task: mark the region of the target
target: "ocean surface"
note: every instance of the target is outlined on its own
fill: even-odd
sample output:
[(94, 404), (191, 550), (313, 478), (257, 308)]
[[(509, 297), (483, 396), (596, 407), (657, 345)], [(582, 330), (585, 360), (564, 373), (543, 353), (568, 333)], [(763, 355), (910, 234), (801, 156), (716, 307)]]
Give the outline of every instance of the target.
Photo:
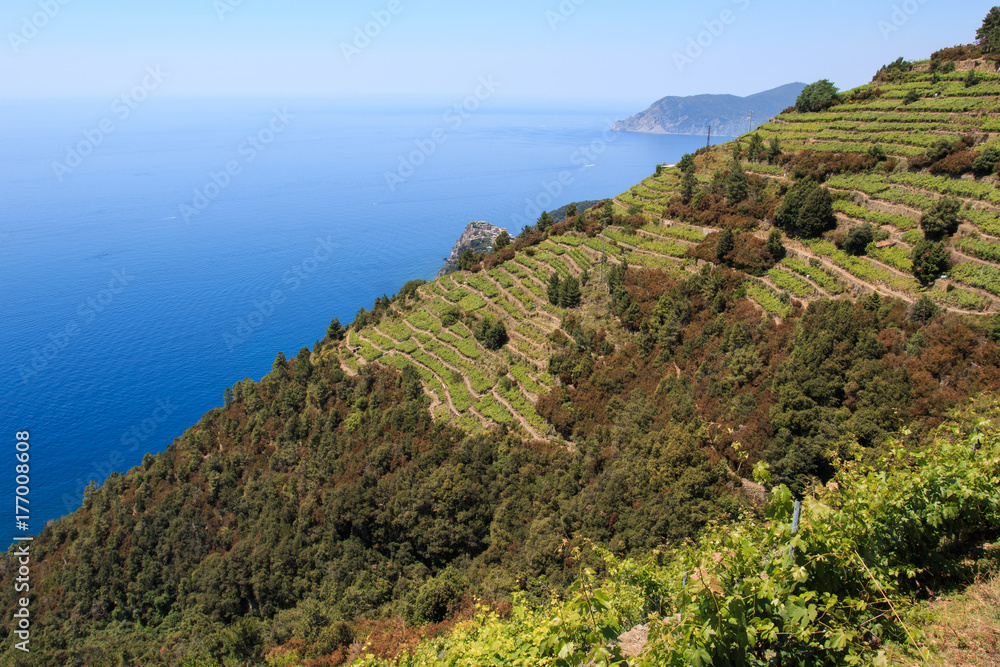
[[(651, 173), (658, 162), (671, 162), (705, 144), (705, 138), (612, 133), (607, 128), (630, 111), (489, 109), (488, 101), (473, 111), (450, 103), (378, 104), (325, 100), (149, 100), (137, 104), (96, 100), (0, 103), (0, 293), (2, 374), (0, 384), (0, 491), (14, 508), (16, 432), (30, 431), (30, 532), (79, 507), (85, 485), (139, 464), (145, 452), (158, 452), (222, 400), (224, 388), (245, 377), (261, 379), (280, 350), (290, 357), (323, 336), (332, 317), (346, 323), (378, 296), (394, 294), (408, 279), (432, 279), (469, 220), (487, 220), (516, 233), (541, 213), (573, 201), (615, 196)], [(10, 536), (21, 535), (10, 512)]]

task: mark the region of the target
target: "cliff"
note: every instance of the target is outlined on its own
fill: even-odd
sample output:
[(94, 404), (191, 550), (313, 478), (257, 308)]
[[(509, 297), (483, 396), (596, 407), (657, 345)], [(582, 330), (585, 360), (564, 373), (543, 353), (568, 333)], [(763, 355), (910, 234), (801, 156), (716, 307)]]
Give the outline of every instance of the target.
[(469, 223), (455, 244), (444, 265), (436, 277), (440, 277), (457, 270), (459, 258), (464, 251), (469, 249), (478, 254), (489, 252), (496, 238), (505, 230), (485, 221), (474, 221)]
[(660, 99), (644, 111), (614, 125), (612, 129), (616, 131), (701, 135), (711, 126), (713, 134), (719, 136), (740, 136), (749, 130), (750, 113), (753, 112), (754, 126), (764, 123), (795, 102), (806, 84), (793, 83), (746, 97), (731, 95), (700, 95), (684, 97), (671, 96)]

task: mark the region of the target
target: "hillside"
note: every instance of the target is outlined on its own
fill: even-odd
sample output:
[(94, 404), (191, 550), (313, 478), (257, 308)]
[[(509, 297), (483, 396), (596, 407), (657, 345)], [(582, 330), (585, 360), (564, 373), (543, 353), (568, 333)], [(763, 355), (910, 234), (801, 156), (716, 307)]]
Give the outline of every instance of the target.
[(669, 96), (656, 101), (644, 111), (614, 124), (613, 130), (620, 131), (699, 135), (705, 135), (710, 125), (715, 136), (739, 136), (748, 130), (752, 111), (754, 119), (754, 127), (766, 122), (792, 104), (806, 84), (792, 83), (745, 97), (707, 94), (683, 97)]
[[(820, 110), (787, 112), (738, 141), (697, 151), (611, 200), (540, 222), (501, 247), (483, 249), (463, 269), (379, 299), (345, 328), (336, 319), (314, 348), (276, 357), (270, 375), (226, 388), (221, 403), (159, 454), (87, 491), (80, 510), (47, 526), (32, 545), (32, 657), (18, 654), (10, 626), (0, 626), (0, 648), (11, 665), (285, 665), (385, 664), (412, 650), (415, 664), (623, 664), (616, 645), (630, 628), (652, 640), (630, 664), (809, 664), (869, 664), (887, 644), (908, 655), (923, 643), (911, 611), (917, 600), (974, 580), (962, 564), (968, 551), (993, 540), (1000, 520), (1000, 407), (1000, 189), (1000, 75), (950, 49), (931, 61), (891, 64), (869, 85), (815, 101)], [(0, 572), (0, 585), (12, 590), (19, 566), (11, 548)], [(805, 503), (801, 532), (792, 537), (793, 498)], [(9, 619), (17, 602), (4, 595), (0, 605)]]

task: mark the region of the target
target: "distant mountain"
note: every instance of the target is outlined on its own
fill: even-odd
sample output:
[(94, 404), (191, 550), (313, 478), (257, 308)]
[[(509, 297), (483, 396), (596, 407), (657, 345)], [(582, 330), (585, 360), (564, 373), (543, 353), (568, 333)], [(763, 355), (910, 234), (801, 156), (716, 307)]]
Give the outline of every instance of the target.
[(793, 105), (806, 84), (800, 83), (790, 83), (777, 88), (745, 97), (709, 94), (683, 97), (670, 96), (660, 99), (643, 112), (615, 124), (612, 129), (616, 131), (700, 135), (706, 134), (710, 125), (714, 134), (721, 136), (738, 136), (750, 130), (749, 121), (752, 110), (754, 127), (763, 124), (789, 106)]

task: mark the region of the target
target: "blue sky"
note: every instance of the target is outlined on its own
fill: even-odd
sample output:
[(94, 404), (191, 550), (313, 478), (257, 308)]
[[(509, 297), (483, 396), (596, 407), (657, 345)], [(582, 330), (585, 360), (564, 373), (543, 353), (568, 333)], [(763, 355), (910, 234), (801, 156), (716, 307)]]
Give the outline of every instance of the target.
[[(237, 96), (464, 96), (473, 92), (481, 75), (500, 82), (505, 99), (643, 106), (662, 96), (725, 92), (746, 95), (786, 83), (830, 78), (843, 89), (867, 82), (879, 66), (900, 56), (920, 59), (939, 47), (970, 42), (992, 1), (896, 0), (715, 0), (683, 3), (646, 0), (357, 0), (353, 2), (306, 0), (149, 0), (4, 0), (0, 13), (0, 97), (113, 97), (141, 82), (147, 67), (158, 66), (170, 75), (160, 94)], [(374, 37), (355, 39), (367, 26)], [(380, 13), (384, 26), (373, 23)]]

